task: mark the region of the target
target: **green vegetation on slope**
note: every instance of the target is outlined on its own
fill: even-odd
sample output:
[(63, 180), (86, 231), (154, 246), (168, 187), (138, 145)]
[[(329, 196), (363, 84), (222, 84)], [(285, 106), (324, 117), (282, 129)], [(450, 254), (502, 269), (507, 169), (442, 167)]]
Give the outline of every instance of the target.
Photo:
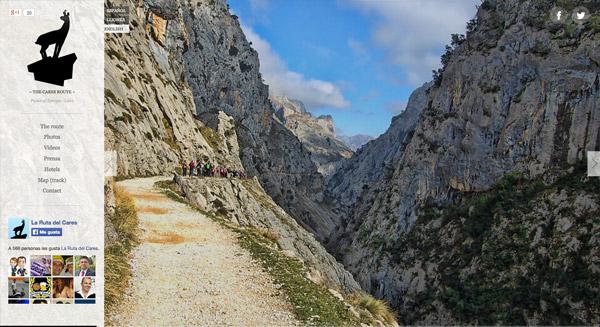
[(358, 319), (348, 310), (344, 304), (330, 293), (325, 287), (318, 285), (304, 277), (306, 273), (306, 267), (297, 259), (286, 256), (277, 248), (277, 244), (265, 237), (257, 230), (245, 228), (232, 228), (239, 234), (240, 244), (251, 253), (252, 257), (259, 262), (262, 266), (273, 278), (275, 283), (280, 284), (294, 307), (294, 313), (298, 319), (310, 325), (329, 326), (354, 326), (359, 324)]
[(429, 311), (436, 310), (434, 301), (440, 301), (460, 322), (480, 324), (559, 324), (564, 325), (597, 323), (600, 316), (600, 289), (597, 281), (600, 280), (600, 243), (599, 179), (585, 177), (585, 167), (579, 165), (571, 172), (551, 182), (530, 181), (519, 175), (508, 175), (492, 190), (485, 193), (466, 195), (460, 203), (439, 208), (425, 208), (410, 233), (401, 236), (389, 251), (392, 259), (405, 269), (417, 266), (435, 265), (435, 270), (426, 277), (424, 290), (413, 296), (407, 296), (400, 305), (406, 323), (413, 323)]
[(348, 300), (357, 310), (360, 316), (361, 323), (373, 324), (373, 320), (376, 319), (391, 327), (397, 325), (397, 315), (390, 307), (388, 303), (383, 300), (377, 299), (366, 293), (357, 293), (351, 295)]
[(118, 242), (113, 244), (106, 244), (105, 249), (105, 284), (104, 288), (105, 294), (105, 298), (106, 312), (110, 312), (110, 308), (118, 304), (118, 300), (123, 292), (127, 287), (131, 276), (131, 267), (129, 261), (129, 257), (133, 248), (139, 244), (139, 222), (133, 199), (120, 187), (113, 184), (113, 188), (115, 197), (115, 211), (114, 215), (107, 215), (109, 222), (113, 225), (117, 235)]
[(209, 127), (205, 126), (201, 126), (200, 131), (202, 135), (212, 149), (217, 150), (219, 149), (222, 144), (223, 144), (220, 136), (216, 131)]
[(181, 192), (175, 182), (171, 180), (165, 180), (161, 181), (157, 181), (154, 185), (158, 188), (161, 189), (163, 194), (164, 194), (171, 199), (177, 202), (188, 204), (188, 203), (185, 199), (185, 195)]

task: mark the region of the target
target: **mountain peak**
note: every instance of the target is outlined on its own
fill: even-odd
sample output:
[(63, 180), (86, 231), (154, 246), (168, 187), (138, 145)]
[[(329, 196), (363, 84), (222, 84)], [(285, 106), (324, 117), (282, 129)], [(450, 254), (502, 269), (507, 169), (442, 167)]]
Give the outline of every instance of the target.
[(276, 111), (284, 107), (286, 114), (291, 114), (298, 113), (307, 115), (312, 116), (308, 111), (303, 103), (299, 100), (294, 99), (290, 99), (287, 95), (279, 96), (272, 96), (268, 96)]
[(331, 115), (321, 115), (316, 118), (310, 113), (306, 109), (302, 102), (294, 99), (290, 99), (286, 96), (271, 96), (270, 99), (275, 111), (276, 116), (303, 144), (311, 154), (311, 158), (317, 166), (319, 171), (322, 175), (327, 176), (332, 172), (340, 161), (345, 158), (349, 158), (352, 154), (352, 150), (345, 145), (341, 140), (336, 137), (334, 122)]

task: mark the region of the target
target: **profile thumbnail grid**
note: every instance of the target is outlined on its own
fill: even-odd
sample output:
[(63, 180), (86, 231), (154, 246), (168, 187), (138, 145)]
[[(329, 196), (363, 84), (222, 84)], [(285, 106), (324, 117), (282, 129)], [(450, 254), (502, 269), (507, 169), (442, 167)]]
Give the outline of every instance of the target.
[(96, 304), (96, 287), (95, 256), (89, 255), (51, 255), (14, 256), (10, 258), (10, 266), (8, 280), (8, 304)]

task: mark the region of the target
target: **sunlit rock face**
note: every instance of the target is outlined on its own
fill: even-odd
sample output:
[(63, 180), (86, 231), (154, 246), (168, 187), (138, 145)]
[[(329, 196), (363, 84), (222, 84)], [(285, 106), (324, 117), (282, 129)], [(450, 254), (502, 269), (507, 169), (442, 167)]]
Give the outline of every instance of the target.
[(275, 115), (302, 143), (310, 153), (311, 159), (317, 166), (319, 171), (324, 177), (328, 177), (336, 168), (341, 160), (351, 157), (352, 151), (342, 142), (336, 137), (334, 123), (331, 115), (323, 115), (315, 117), (306, 110), (302, 102), (284, 97), (271, 96), (271, 101), (275, 110)]
[[(336, 226), (334, 217), (323, 203), (323, 179), (305, 146), (274, 115), (274, 111), (268, 97), (268, 86), (263, 83), (259, 71), (258, 56), (246, 39), (235, 15), (231, 15), (224, 1), (169, 1), (149, 0), (131, 3), (131, 33), (126, 36), (107, 35), (106, 69), (106, 149), (118, 151), (118, 174), (125, 176), (155, 175), (174, 172), (181, 162), (192, 160), (208, 160), (244, 169), (249, 175), (258, 176), (267, 193), (320, 240)], [(221, 142), (213, 138), (213, 132), (208, 125), (220, 112), (231, 118), (232, 132), (223, 138), (236, 137), (238, 142)]]

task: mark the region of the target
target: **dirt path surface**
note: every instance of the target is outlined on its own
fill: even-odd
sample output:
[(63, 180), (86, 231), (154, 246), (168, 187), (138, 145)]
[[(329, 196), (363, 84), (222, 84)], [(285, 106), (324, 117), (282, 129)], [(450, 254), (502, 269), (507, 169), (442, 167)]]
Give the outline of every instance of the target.
[(239, 246), (235, 233), (221, 226), (199, 212), (160, 193), (153, 185), (164, 177), (130, 179), (118, 183), (134, 198), (143, 232), (141, 244), (132, 253), (133, 278), (124, 295), (124, 300), (115, 313), (107, 314), (110, 318), (107, 324), (117, 326), (281, 326), (300, 325), (291, 312), (291, 306), (269, 276), (250, 256), (248, 252)]

